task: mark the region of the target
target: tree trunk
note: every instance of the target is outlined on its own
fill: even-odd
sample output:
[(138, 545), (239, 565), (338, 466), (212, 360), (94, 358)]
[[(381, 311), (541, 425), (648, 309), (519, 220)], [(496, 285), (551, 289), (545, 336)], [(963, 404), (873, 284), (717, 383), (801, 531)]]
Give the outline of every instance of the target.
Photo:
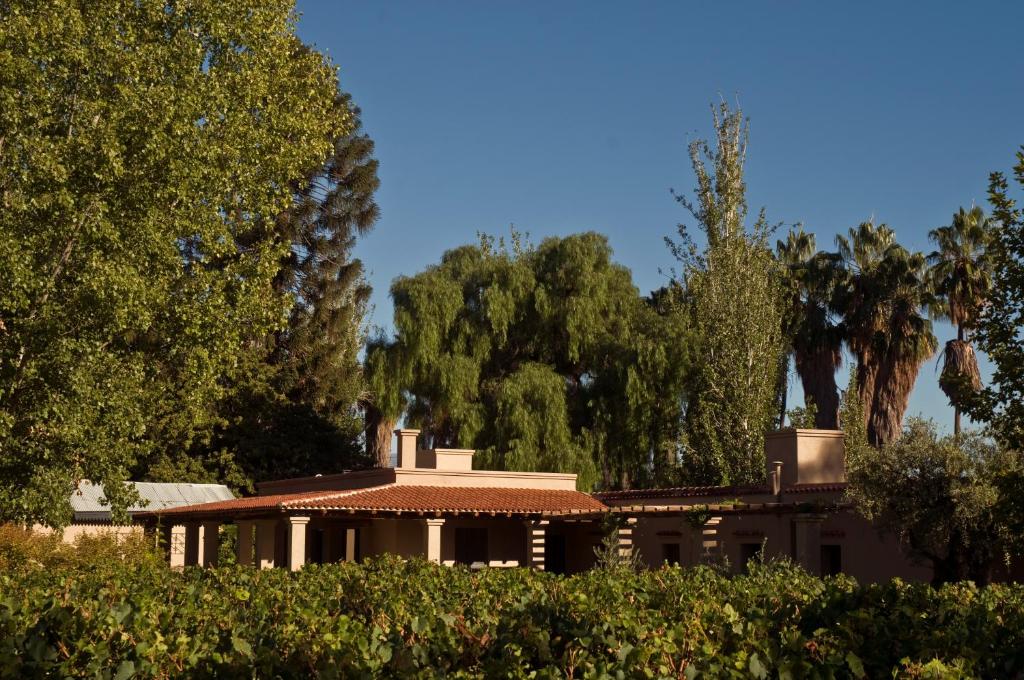
[(839, 363), (839, 352), (830, 347), (820, 347), (808, 352), (796, 353), (795, 360), (796, 370), (800, 377), (804, 392), (816, 407), (815, 427), (819, 429), (839, 429), (839, 393), (835, 378), (835, 372)]
[[(954, 436), (959, 436), (961, 432), (961, 410), (959, 404), (954, 404)], [(957, 329), (957, 337), (958, 341), (963, 342), (964, 338), (964, 331), (962, 325), (958, 324)]]
[(382, 468), (391, 467), (391, 444), (392, 434), (395, 424), (395, 420), (387, 417), (373, 405), (365, 405), (365, 428), (364, 432), (366, 449), (369, 456), (375, 467)]

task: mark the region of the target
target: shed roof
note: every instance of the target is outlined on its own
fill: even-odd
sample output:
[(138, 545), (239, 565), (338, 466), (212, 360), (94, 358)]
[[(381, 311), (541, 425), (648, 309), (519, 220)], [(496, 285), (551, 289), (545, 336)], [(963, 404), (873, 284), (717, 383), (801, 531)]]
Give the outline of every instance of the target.
[[(127, 510), (132, 515), (142, 512), (233, 499), (234, 495), (226, 485), (214, 484), (132, 482), (125, 482), (135, 487), (143, 503), (134, 505)], [(96, 522), (109, 521), (111, 517), (109, 506), (101, 502), (104, 498), (103, 486), (84, 479), (71, 496), (70, 500), (74, 513), (74, 520), (81, 522)]]

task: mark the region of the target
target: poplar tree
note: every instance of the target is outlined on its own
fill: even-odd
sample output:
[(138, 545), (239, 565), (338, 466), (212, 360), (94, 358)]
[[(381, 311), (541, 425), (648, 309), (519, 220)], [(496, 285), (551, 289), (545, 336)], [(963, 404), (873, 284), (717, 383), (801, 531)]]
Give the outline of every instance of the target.
[(781, 269), (770, 247), (772, 230), (762, 209), (750, 229), (746, 225), (748, 211), (744, 173), (749, 127), (740, 110), (733, 111), (724, 103), (712, 111), (716, 134), (714, 147), (702, 139), (690, 143), (689, 154), (697, 182), (694, 200), (676, 193), (676, 200), (691, 213), (705, 239), (705, 248), (699, 249), (685, 225), (678, 226), (679, 240), (666, 239), (673, 254), (684, 265), (678, 287), (686, 292), (678, 304), (679, 313), (688, 316), (697, 336), (697, 361), (686, 410), (688, 445), (684, 465), (691, 482), (715, 484), (743, 484), (763, 481), (765, 470), (763, 444), (774, 418), (778, 377), (785, 350), (782, 334), (784, 295)]
[[(995, 172), (990, 175), (989, 196), (996, 227), (988, 248), (992, 271), (992, 285), (987, 302), (983, 307), (974, 336), (980, 348), (988, 355), (994, 366), (991, 383), (967, 402), (966, 409), (973, 419), (990, 423), (1002, 441), (1016, 451), (1024, 451), (1024, 340), (1021, 330), (1024, 325), (1024, 215), (1010, 191), (1010, 183), (1004, 173)], [(1018, 188), (1024, 190), (1024, 145), (1016, 153), (1013, 177)], [(1024, 479), (1019, 485), (1024, 488)]]
[(331, 140), (345, 133), (349, 122), (336, 110), (337, 76), (322, 55), (304, 48), (296, 38), (291, 3), (285, 0), (195, 0), (186, 4), (149, 0), (128, 3), (14, 2), (0, 6), (0, 306), (0, 519), (57, 526), (70, 519), (69, 496), (83, 477), (103, 484), (116, 515), (132, 500), (121, 483), (139, 462), (201, 444), (222, 420), (217, 407), (253, 366), (248, 358), (262, 339), (287, 321), (288, 301), (272, 287), (287, 246), (264, 227), (290, 206), (293, 182), (321, 163)]

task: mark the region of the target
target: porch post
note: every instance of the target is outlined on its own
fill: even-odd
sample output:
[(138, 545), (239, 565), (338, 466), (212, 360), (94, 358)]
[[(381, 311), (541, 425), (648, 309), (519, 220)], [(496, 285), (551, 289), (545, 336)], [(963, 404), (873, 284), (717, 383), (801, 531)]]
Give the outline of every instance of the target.
[(546, 529), (549, 524), (549, 520), (531, 520), (526, 522), (526, 558), (523, 566), (541, 571), (545, 570), (545, 564), (546, 552), (545, 548), (546, 536)]
[(348, 562), (355, 562), (356, 558), (357, 548), (356, 543), (358, 534), (356, 528), (347, 528), (345, 531), (345, 540), (343, 561)]
[(288, 542), (289, 546), (288, 559), (288, 566), (290, 570), (297, 571), (301, 569), (305, 562), (306, 554), (306, 529), (310, 519), (309, 517), (288, 517)]
[(626, 520), (625, 525), (617, 529), (618, 545), (618, 552), (621, 557), (630, 557), (633, 552), (633, 532), (637, 522), (637, 518), (631, 517)]
[(253, 564), (253, 534), (254, 522), (246, 520), (236, 521), (237, 532), (236, 553), (236, 560), (239, 565), (250, 566)]
[(201, 566), (207, 567), (216, 566), (218, 561), (219, 543), (219, 533), (220, 523), (216, 521), (207, 521), (202, 523), (202, 537)]
[(718, 531), (718, 526), (722, 520), (722, 516), (712, 516), (702, 525), (702, 561), (707, 564), (713, 564), (720, 562), (723, 546), (719, 540)]
[(826, 516), (815, 514), (800, 514), (793, 519), (794, 533), (793, 556), (795, 561), (810, 573), (817, 576), (821, 576), (821, 525)]
[(195, 521), (190, 521), (185, 524), (185, 539), (184, 562), (184, 566), (193, 566), (200, 565), (202, 561), (201, 525)]
[(166, 550), (169, 566), (173, 569), (181, 569), (185, 564), (185, 547), (186, 543), (185, 538), (186, 528), (182, 525), (169, 525), (162, 527), (164, 549)]
[(427, 560), (436, 563), (441, 563), (441, 541), (442, 527), (445, 521), (444, 519), (426, 519), (424, 522), (424, 539), (425, 555)]
[(275, 567), (275, 543), (277, 520), (260, 520), (256, 522), (256, 566), (260, 569), (268, 569)]

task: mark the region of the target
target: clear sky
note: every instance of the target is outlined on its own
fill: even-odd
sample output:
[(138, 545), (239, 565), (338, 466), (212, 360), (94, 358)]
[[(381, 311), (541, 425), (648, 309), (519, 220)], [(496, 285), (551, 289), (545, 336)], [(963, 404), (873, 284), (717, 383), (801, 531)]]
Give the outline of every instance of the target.
[[(591, 229), (608, 235), (617, 260), (630, 268), (641, 292), (660, 286), (673, 262), (662, 241), (686, 215), (670, 196), (669, 189), (691, 191), (694, 182), (686, 154), (687, 140), (711, 135), (709, 104), (722, 97), (740, 104), (752, 123), (746, 183), (752, 212), (764, 205), (772, 221), (800, 222), (817, 234), (819, 247), (833, 248), (835, 235), (870, 217), (894, 227), (903, 245), (928, 250), (927, 230), (946, 223), (959, 205), (985, 204), (988, 172), (1008, 169), (1024, 136), (1024, 3), (1018, 2), (636, 2), (352, 2), (298, 0), (300, 37), (329, 54), (340, 67), (342, 87), (353, 94), (380, 160), (382, 220), (358, 248), (374, 288), (372, 324), (390, 328), (389, 284), (395, 276), (419, 272), (451, 247), (475, 241), (477, 232), (507, 233), (511, 224), (534, 240)], [(908, 413), (924, 413), (947, 425), (952, 413), (937, 386), (937, 362), (924, 365)], [(953, 336), (948, 324), (935, 324), (940, 343)], [(798, 387), (790, 392), (791, 403), (803, 401)]]

